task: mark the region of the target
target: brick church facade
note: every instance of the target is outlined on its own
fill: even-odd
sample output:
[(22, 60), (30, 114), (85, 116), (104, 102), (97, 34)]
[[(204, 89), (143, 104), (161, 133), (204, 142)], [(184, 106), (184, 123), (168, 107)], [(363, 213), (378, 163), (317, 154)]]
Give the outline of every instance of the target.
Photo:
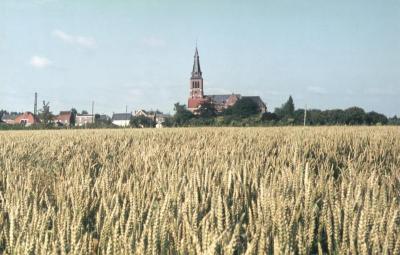
[(196, 48), (194, 58), (194, 62), (190, 80), (190, 93), (188, 101), (188, 110), (189, 110), (195, 113), (198, 108), (205, 102), (213, 104), (218, 112), (221, 112), (225, 109), (232, 106), (239, 100), (243, 98), (248, 98), (254, 101), (259, 107), (259, 112), (263, 113), (267, 111), (267, 108), (265, 104), (259, 96), (242, 96), (239, 94), (235, 94), (209, 95), (205, 95), (204, 93), (203, 78), (201, 69), (200, 64), (199, 56), (197, 46)]

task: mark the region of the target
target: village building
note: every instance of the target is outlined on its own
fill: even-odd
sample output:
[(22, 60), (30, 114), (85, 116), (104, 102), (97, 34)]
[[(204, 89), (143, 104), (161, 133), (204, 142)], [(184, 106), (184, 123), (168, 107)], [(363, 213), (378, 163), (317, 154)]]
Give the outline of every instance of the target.
[(129, 126), (132, 115), (131, 113), (114, 113), (111, 120), (112, 122), (112, 124), (123, 127)]
[(27, 126), (29, 126), (40, 123), (40, 121), (38, 117), (36, 116), (31, 112), (26, 112), (22, 114), (17, 116), (15, 119), (13, 124), (19, 124)]
[(218, 112), (222, 112), (223, 110), (228, 108), (234, 105), (239, 100), (243, 98), (248, 98), (255, 102), (259, 106), (259, 110), (262, 114), (267, 111), (267, 107), (263, 101), (259, 96), (242, 96), (238, 94), (231, 93), (233, 94), (213, 95), (204, 95), (204, 85), (202, 73), (200, 65), (199, 55), (197, 47), (196, 48), (194, 58), (194, 62), (190, 80), (190, 92), (188, 102), (188, 110), (189, 110), (195, 113), (201, 105), (207, 102), (213, 104), (215, 108)]
[(10, 113), (8, 114), (4, 114), (1, 119), (1, 122), (6, 124), (11, 125), (16, 124), (15, 121), (16, 117), (20, 114), (14, 113)]
[(86, 125), (94, 123), (94, 115), (90, 114), (77, 114), (75, 118), (75, 125), (78, 126), (86, 126)]
[(96, 115), (95, 118), (96, 122), (98, 121), (102, 123), (107, 123), (111, 122), (111, 117), (105, 114), (98, 114), (100, 115)]
[(62, 111), (58, 114), (60, 115), (55, 116), (54, 119), (55, 124), (59, 126), (70, 126), (74, 116), (73, 117), (73, 113), (70, 111)]
[(159, 111), (147, 111), (142, 109), (142, 110), (135, 111), (134, 116), (138, 117), (139, 116), (143, 116), (153, 120), (155, 122), (156, 128), (160, 128), (163, 127), (163, 123), (167, 120), (165, 119), (173, 117), (169, 114), (165, 114)]

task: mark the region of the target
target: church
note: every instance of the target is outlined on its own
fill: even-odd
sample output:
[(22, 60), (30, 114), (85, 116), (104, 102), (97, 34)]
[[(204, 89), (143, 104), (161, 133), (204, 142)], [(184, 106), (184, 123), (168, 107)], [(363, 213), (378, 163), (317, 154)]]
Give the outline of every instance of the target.
[(202, 73), (200, 65), (199, 55), (197, 47), (196, 48), (194, 58), (194, 62), (190, 80), (190, 93), (188, 101), (188, 110), (194, 113), (203, 103), (207, 102), (213, 104), (218, 112), (221, 112), (225, 109), (232, 106), (239, 100), (243, 98), (248, 98), (254, 101), (259, 107), (260, 112), (263, 113), (267, 111), (267, 108), (265, 104), (259, 96), (242, 96), (239, 94), (235, 94), (209, 95), (204, 95), (203, 78)]

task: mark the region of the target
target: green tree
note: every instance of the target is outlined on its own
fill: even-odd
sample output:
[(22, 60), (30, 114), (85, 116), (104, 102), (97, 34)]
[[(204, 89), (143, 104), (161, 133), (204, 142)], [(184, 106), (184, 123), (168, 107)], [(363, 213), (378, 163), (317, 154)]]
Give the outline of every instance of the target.
[(366, 124), (371, 125), (381, 124), (384, 125), (388, 123), (388, 119), (385, 115), (372, 111), (367, 113), (365, 119)]
[(344, 111), (345, 117), (345, 124), (350, 125), (359, 125), (364, 124), (366, 116), (365, 112), (362, 108), (356, 107), (350, 107)]
[(46, 125), (50, 124), (54, 117), (54, 116), (50, 110), (50, 103), (48, 102), (43, 101), (43, 105), (42, 109), (39, 112), (39, 117), (41, 121), (42, 121), (44, 125)]
[(4, 115), (8, 114), (9, 113), (5, 110), (0, 110), (0, 124), (2, 121), (2, 119)]
[(75, 126), (76, 122), (76, 116), (78, 113), (76, 109), (74, 108), (72, 108), (71, 111), (70, 125), (73, 126)]
[(130, 120), (130, 125), (133, 127), (139, 128), (148, 127), (154, 127), (155, 125), (155, 121), (151, 118), (146, 117), (146, 116), (141, 115), (139, 116), (132, 116)]
[(262, 121), (271, 122), (277, 121), (279, 120), (278, 116), (274, 113), (269, 112), (265, 112), (262, 116), (261, 119)]
[(290, 95), (288, 101), (281, 106), (281, 108), (277, 108), (275, 109), (275, 113), (280, 119), (284, 118), (288, 119), (289, 118), (293, 118), (294, 116), (295, 107), (294, 104), (293, 99)]
[(194, 117), (193, 113), (188, 110), (187, 111), (186, 105), (182, 105), (178, 103), (175, 103), (174, 106), (175, 113), (174, 116), (175, 123), (178, 125), (183, 125), (187, 124), (190, 120), (190, 119), (194, 118)]
[(400, 125), (400, 118), (397, 117), (397, 115), (394, 115), (394, 116), (388, 119), (388, 123), (391, 125)]
[(196, 113), (199, 117), (204, 118), (211, 118), (216, 116), (217, 115), (217, 111), (215, 107), (215, 105), (210, 102), (204, 102), (204, 103), (200, 105), (200, 106), (196, 111)]
[(260, 113), (260, 110), (258, 105), (255, 101), (250, 98), (248, 98), (244, 97), (244, 98), (239, 99), (235, 104), (224, 111), (224, 115), (232, 115), (240, 117), (246, 117), (252, 115), (254, 115)]

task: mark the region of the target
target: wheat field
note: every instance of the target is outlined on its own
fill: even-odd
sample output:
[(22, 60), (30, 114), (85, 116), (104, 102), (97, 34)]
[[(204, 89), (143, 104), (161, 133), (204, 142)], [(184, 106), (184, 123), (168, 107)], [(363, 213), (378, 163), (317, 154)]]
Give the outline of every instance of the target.
[(191, 128), (187, 129), (18, 131), (0, 132), (0, 253), (7, 254), (400, 254), (400, 129), (395, 127), (322, 127), (318, 128), (287, 127), (283, 128)]

